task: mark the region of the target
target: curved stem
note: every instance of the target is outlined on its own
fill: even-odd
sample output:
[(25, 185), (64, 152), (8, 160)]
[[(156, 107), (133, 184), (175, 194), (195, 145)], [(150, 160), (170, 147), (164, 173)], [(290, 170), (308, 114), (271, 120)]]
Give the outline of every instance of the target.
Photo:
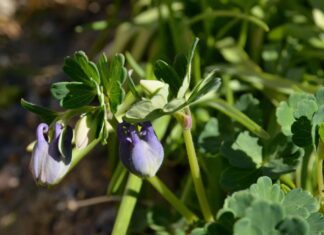
[(132, 215), (137, 201), (138, 195), (141, 189), (143, 180), (140, 178), (130, 173), (128, 179), (122, 200), (119, 208), (117, 214), (112, 233), (112, 235), (125, 235), (127, 232)]
[(190, 25), (205, 19), (206, 18), (213, 19), (211, 18), (222, 17), (234, 17), (245, 20), (249, 21), (257, 25), (266, 31), (269, 31), (269, 28), (267, 24), (258, 18), (251, 15), (247, 15), (241, 12), (237, 12), (222, 10), (216, 10), (218, 11), (205, 12), (197, 15), (189, 20), (188, 23)]
[(146, 179), (161, 195), (190, 223), (198, 220), (198, 217), (192, 212), (175, 196), (159, 178), (155, 176)]
[(183, 132), (184, 139), (187, 151), (190, 168), (193, 181), (200, 206), (205, 220), (209, 222), (214, 220), (208, 202), (204, 188), (200, 172), (200, 170), (195, 150), (194, 146), (190, 129), (184, 129)]

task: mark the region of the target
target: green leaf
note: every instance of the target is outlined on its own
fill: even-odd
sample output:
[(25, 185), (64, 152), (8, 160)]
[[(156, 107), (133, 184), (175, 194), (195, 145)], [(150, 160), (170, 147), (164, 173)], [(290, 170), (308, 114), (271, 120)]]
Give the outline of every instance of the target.
[(304, 147), (308, 146), (312, 144), (312, 128), (311, 121), (307, 118), (308, 117), (302, 116), (296, 120), (295, 121), (292, 125), (291, 128), (292, 135), (292, 139), (295, 144), (300, 147)]
[(177, 111), (183, 108), (183, 107), (187, 105), (187, 103), (185, 99), (181, 98), (177, 98), (172, 100), (163, 107), (163, 111), (167, 114), (175, 113)]
[(188, 99), (188, 103), (192, 103), (198, 100), (207, 94), (213, 91), (216, 92), (219, 87), (221, 83), (220, 79), (213, 76), (215, 72), (213, 70), (212, 72), (208, 74), (206, 78), (200, 81), (195, 87), (191, 93)]
[(182, 79), (178, 76), (177, 72), (169, 65), (165, 62), (161, 60), (159, 60), (155, 62), (154, 67), (154, 73), (156, 77), (160, 80), (162, 80), (168, 84), (169, 84), (172, 94), (176, 94), (177, 93), (179, 88), (180, 88)]
[(262, 147), (257, 143), (258, 139), (249, 135), (249, 132), (245, 131), (240, 133), (234, 143), (227, 142), (222, 146), (221, 151), (223, 155), (229, 162), (233, 166), (243, 169), (252, 169), (256, 167), (260, 167), (262, 163)]
[(239, 122), (240, 123), (252, 132), (258, 136), (262, 138), (267, 139), (270, 137), (268, 133), (259, 125), (252, 120), (247, 116), (236, 108), (231, 105), (230, 105), (225, 101), (221, 99), (217, 98), (218, 99), (213, 99), (212, 101), (207, 103), (207, 105), (218, 110), (222, 112), (231, 118)]
[(234, 191), (244, 189), (248, 187), (255, 182), (256, 182), (257, 178), (261, 175), (261, 171), (258, 169), (241, 169), (233, 167), (229, 167), (223, 171), (221, 175), (220, 182), (221, 186), (225, 189), (229, 191)]
[(105, 55), (102, 55), (99, 60), (99, 64), (98, 65), (101, 76), (101, 81), (104, 87), (105, 93), (108, 94), (111, 111), (116, 114), (118, 105), (120, 105), (124, 99), (125, 93), (122, 87), (126, 79), (127, 75), (127, 71), (124, 66), (125, 60), (123, 54), (117, 54), (108, 61)]
[(21, 99), (21, 106), (29, 111), (34, 113), (40, 116), (41, 119), (48, 124), (52, 123), (58, 116), (59, 115), (57, 112), (51, 111), (51, 110), (34, 104), (23, 99)]
[(198, 138), (198, 147), (200, 151), (200, 152), (208, 154), (213, 154), (213, 155), (219, 152), (219, 149), (221, 145), (222, 139), (220, 136), (218, 119), (214, 118), (211, 118), (206, 124), (203, 130), (200, 134)]
[(263, 120), (263, 111), (260, 106), (260, 102), (258, 99), (254, 98), (252, 94), (247, 93), (242, 95), (241, 95), (237, 101), (236, 100), (235, 106), (236, 108), (245, 114), (250, 118), (257, 123), (261, 125)]
[(76, 108), (87, 105), (93, 100), (96, 94), (96, 92), (93, 87), (88, 86), (83, 83), (79, 82), (60, 82), (52, 84), (51, 88), (51, 92), (52, 94), (56, 99), (60, 100), (60, 105), (65, 108), (72, 108), (70, 109)]
[(290, 136), (292, 135), (291, 128), (291, 126), (295, 120), (293, 114), (293, 109), (289, 107), (288, 103), (286, 102), (281, 102), (278, 107), (276, 111), (276, 115), (278, 123), (281, 125), (282, 131), (285, 135)]
[(185, 54), (181, 53), (179, 54), (177, 54), (173, 63), (173, 67), (176, 71), (178, 75), (181, 79), (180, 81), (182, 81), (182, 78), (184, 78), (186, 74), (186, 70), (188, 62), (186, 57)]
[(280, 234), (276, 230), (276, 225), (284, 218), (284, 213), (280, 205), (271, 203), (266, 201), (256, 201), (248, 210), (247, 208), (246, 216), (239, 220), (234, 226), (234, 235), (271, 235)]
[(126, 112), (125, 116), (125, 120), (129, 122), (135, 122), (151, 120), (163, 115), (163, 110), (159, 107), (155, 107), (151, 100), (143, 100), (136, 103)]
[(191, 76), (191, 66), (195, 50), (199, 40), (200, 39), (196, 38), (192, 45), (190, 52), (189, 51), (188, 62), (186, 72), (186, 74), (182, 82), (182, 84), (177, 94), (177, 98), (182, 98), (186, 95), (185, 94), (189, 88), (190, 84)]
[(131, 91), (135, 98), (136, 97), (138, 99), (140, 99), (140, 97), (139, 93), (138, 93), (132, 77), (131, 78), (131, 74), (129, 73), (126, 79), (127, 83), (128, 86), (130, 91)]
[(323, 234), (324, 232), (324, 217), (322, 213), (316, 212), (317, 213), (313, 213), (306, 219), (309, 224), (310, 230), (310, 234), (319, 234), (319, 233)]
[(324, 121), (324, 105), (323, 105), (321, 106), (320, 106), (318, 111), (314, 114), (312, 122), (312, 134), (313, 144), (317, 144), (318, 132), (317, 132), (319, 127)]
[(309, 225), (305, 219), (298, 217), (288, 217), (290, 218), (286, 218), (278, 223), (276, 227), (276, 228), (280, 233), (278, 234), (293, 235), (305, 235), (312, 234), (308, 232), (310, 231)]
[(100, 79), (99, 78), (99, 74), (98, 70), (96, 66), (93, 62), (89, 61), (85, 53), (81, 51), (77, 51), (72, 57), (66, 57), (64, 61), (63, 71), (73, 80), (77, 82), (82, 82), (90, 86), (94, 86), (94, 81), (98, 83), (99, 83)]
[[(182, 98), (178, 99), (174, 99), (168, 102), (167, 98), (169, 93), (168, 90), (168, 84), (161, 84), (161, 82), (155, 81), (153, 83), (146, 80), (144, 84), (144, 80), (141, 85), (143, 86), (147, 86), (152, 89), (150, 92), (156, 92), (150, 100), (144, 99), (134, 104), (126, 113), (124, 119), (130, 122), (139, 122), (143, 121), (152, 120), (160, 117), (167, 114), (171, 114), (181, 109), (187, 105), (186, 100)], [(151, 83), (155, 86), (150, 86)]]
[(305, 116), (308, 120), (312, 120), (313, 115), (317, 111), (318, 107), (315, 97), (312, 95), (304, 93), (295, 93), (290, 96), (287, 102), (281, 102), (276, 112), (277, 120), (280, 125), (281, 125), (283, 133), (288, 136), (294, 135), (291, 130), (292, 126), (296, 119), (298, 119)]
[(319, 202), (310, 193), (299, 189), (294, 189), (285, 195), (278, 184), (272, 184), (270, 177), (260, 177), (257, 182), (248, 189), (236, 192), (226, 198), (224, 206), (219, 212), (217, 218), (221, 218), (225, 214), (233, 214), (238, 222), (232, 221), (234, 223), (234, 234), (242, 235), (265, 234), (292, 234), (319, 234), (324, 231), (324, 218), (322, 214), (317, 212), (319, 209)]
[(305, 150), (297, 146), (291, 142), (290, 138), (281, 133), (279, 133), (274, 139), (265, 146), (264, 152), (264, 156), (267, 156), (266, 162), (262, 165), (262, 169), (264, 174), (273, 178), (279, 178), (283, 174), (293, 172), (296, 168), (300, 160), (304, 155)]
[(315, 96), (318, 106), (320, 106), (324, 104), (324, 87), (320, 87), (322, 88), (319, 88), (315, 94)]
[(294, 115), (295, 119), (302, 118), (300, 117), (305, 117), (309, 120), (311, 120), (314, 114), (317, 110), (318, 108), (317, 104), (315, 100), (313, 100), (313, 96), (308, 97), (306, 98), (308, 99), (300, 100), (296, 106), (294, 111)]
[(267, 177), (260, 177), (257, 181), (257, 183), (250, 186), (249, 192), (254, 196), (259, 199), (266, 200), (272, 202), (274, 202), (281, 203), (284, 197), (284, 195), (280, 188), (281, 187), (277, 184), (272, 184), (271, 178)]
[(220, 216), (224, 213), (229, 211), (233, 213), (235, 218), (240, 218), (245, 216), (246, 209), (250, 207), (255, 198), (251, 193), (245, 190), (244, 191), (240, 191), (235, 193), (231, 196), (226, 198), (223, 208), (219, 213)]
[(318, 202), (309, 192), (303, 191), (300, 189), (295, 189), (291, 191), (285, 196), (285, 197), (282, 203), (286, 213), (287, 214), (294, 216), (299, 216), (306, 219), (311, 214), (318, 211), (319, 209), (319, 204)]
[(183, 99), (175, 99), (168, 103), (164, 105), (163, 105), (165, 102), (164, 98), (160, 95), (156, 95), (150, 100), (143, 100), (136, 103), (127, 111), (125, 117), (123, 118), (127, 121), (132, 122), (139, 122), (144, 121), (153, 120), (160, 117), (164, 115), (171, 114), (181, 109), (186, 106), (186, 101)]

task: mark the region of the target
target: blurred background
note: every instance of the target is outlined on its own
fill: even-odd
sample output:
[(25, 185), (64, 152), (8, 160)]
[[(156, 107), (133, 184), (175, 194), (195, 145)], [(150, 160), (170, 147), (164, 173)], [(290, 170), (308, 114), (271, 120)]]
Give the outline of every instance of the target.
[[(100, 53), (105, 52), (108, 56), (119, 52), (128, 53), (128, 63), (135, 59), (147, 74), (152, 73), (152, 63), (157, 59), (172, 61), (176, 54), (187, 52), (195, 36), (200, 38), (199, 48), (194, 63), (193, 83), (199, 81), (205, 70), (212, 67), (220, 70), (224, 80), (224, 87), (231, 80), (234, 93), (228, 94), (222, 89), (221, 94), (230, 102), (231, 98), (263, 86), (269, 86), (275, 91), (263, 90), (262, 95), (269, 98), (274, 105), (286, 97), (282, 89), (289, 89), (295, 84), (306, 84), (309, 91), (314, 91), (316, 87), (323, 84), (324, 32), (324, 1), (318, 0), (220, 0), (216, 1), (206, 0), (173, 1), (168, 0), (111, 1), (102, 0), (0, 0), (0, 235), (25, 234), (29, 235), (46, 234), (109, 234), (113, 224), (118, 199), (108, 202), (77, 208), (77, 201), (92, 198), (97, 202), (105, 195), (108, 181), (114, 166), (107, 163), (106, 148), (99, 147), (92, 151), (59, 185), (49, 189), (36, 187), (28, 168), (30, 153), (26, 153), (26, 146), (35, 139), (35, 128), (39, 122), (39, 118), (20, 107), (20, 98), (60, 111), (59, 103), (51, 98), (49, 89), (52, 82), (68, 79), (61, 70), (64, 58), (78, 50), (84, 50), (90, 58), (95, 60)], [(181, 150), (182, 142), (171, 137), (166, 141), (171, 146), (168, 152), (171, 156), (166, 162), (166, 166), (161, 173), (171, 187), (176, 186), (180, 176), (175, 181), (167, 169), (177, 168), (177, 175), (181, 174), (182, 166), (177, 166), (179, 159), (172, 158), (172, 153)], [(136, 216), (140, 220), (134, 223), (130, 234), (154, 234), (157, 228), (146, 216)], [(141, 69), (135, 70), (135, 80), (144, 76)], [(238, 81), (242, 84), (236, 90), (234, 81)], [(262, 79), (270, 79), (271, 82), (264, 84)], [(141, 203), (145, 205), (152, 202), (143, 200)], [(147, 194), (154, 193), (147, 189), (143, 189)], [(138, 208), (137, 213), (147, 213)]]

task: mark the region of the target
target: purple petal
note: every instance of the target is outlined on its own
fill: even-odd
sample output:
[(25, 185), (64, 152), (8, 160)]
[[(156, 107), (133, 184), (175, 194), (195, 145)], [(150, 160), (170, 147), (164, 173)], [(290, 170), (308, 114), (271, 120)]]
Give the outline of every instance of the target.
[(119, 147), (119, 152), (120, 158), (124, 165), (128, 169), (133, 173), (139, 176), (144, 177), (150, 177), (155, 175), (157, 171), (160, 167), (162, 163), (164, 154), (163, 147), (160, 142), (156, 136), (152, 126), (149, 122), (145, 123), (141, 123), (141, 130), (138, 134), (134, 125), (122, 123), (118, 126), (118, 131), (117, 129), (120, 144)]
[(163, 155), (162, 155), (153, 148), (146, 142), (144, 140), (140, 140), (142, 141), (135, 145), (132, 151), (132, 158), (133, 172), (143, 177), (150, 177), (154, 176), (159, 169), (162, 163), (163, 159)]
[(33, 176), (36, 180), (40, 177), (42, 169), (43, 162), (46, 157), (48, 154), (49, 145), (46, 140), (44, 135), (44, 131), (46, 134), (48, 131), (48, 125), (44, 123), (42, 123), (38, 125), (36, 134), (37, 138), (36, 142), (34, 146), (31, 159), (30, 164), (29, 166)]
[(62, 125), (57, 123), (55, 124), (54, 131), (54, 135), (51, 143), (47, 143), (44, 133), (48, 133), (48, 126), (42, 123), (38, 126), (37, 131), (37, 140), (33, 150), (30, 166), (31, 171), (37, 183), (44, 184), (54, 184), (64, 176), (67, 172), (69, 168), (71, 159), (67, 162), (68, 161), (63, 161), (58, 148), (59, 139), (62, 133)]
[(141, 133), (140, 131), (143, 140), (145, 140), (155, 152), (157, 152), (161, 159), (163, 160), (164, 155), (164, 151), (163, 147), (161, 143), (157, 137), (153, 128), (152, 124), (149, 122), (145, 122), (141, 124), (142, 126)]

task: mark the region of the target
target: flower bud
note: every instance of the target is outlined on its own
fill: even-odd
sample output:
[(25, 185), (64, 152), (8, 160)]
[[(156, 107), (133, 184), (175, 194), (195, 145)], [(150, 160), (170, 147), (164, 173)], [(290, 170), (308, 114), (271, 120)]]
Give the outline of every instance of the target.
[(96, 127), (97, 123), (92, 114), (88, 114), (80, 118), (75, 127), (75, 142), (76, 146), (78, 149), (82, 149), (86, 147), (96, 136)]
[(140, 128), (139, 133), (136, 129), (134, 125), (124, 122), (119, 124), (117, 132), (119, 140), (119, 152), (120, 158), (123, 163), (128, 170), (137, 175), (141, 177), (150, 177), (154, 176), (160, 167), (162, 163), (164, 155), (163, 147), (156, 135), (150, 122), (139, 123)]
[[(71, 160), (72, 151), (69, 151), (70, 147), (67, 145), (71, 145), (72, 135), (72, 130), (70, 127), (66, 127), (63, 134), (63, 126), (57, 122), (55, 125), (53, 138), (50, 143), (48, 140), (48, 134), (49, 128), (47, 124), (41, 123), (37, 128), (36, 137), (37, 137), (35, 145), (33, 149), (30, 165), (30, 169), (35, 179), (38, 184), (49, 185), (54, 184), (60, 180), (67, 172), (69, 168)], [(59, 148), (60, 141), (63, 146), (61, 149), (64, 149), (65, 156), (63, 157)]]

